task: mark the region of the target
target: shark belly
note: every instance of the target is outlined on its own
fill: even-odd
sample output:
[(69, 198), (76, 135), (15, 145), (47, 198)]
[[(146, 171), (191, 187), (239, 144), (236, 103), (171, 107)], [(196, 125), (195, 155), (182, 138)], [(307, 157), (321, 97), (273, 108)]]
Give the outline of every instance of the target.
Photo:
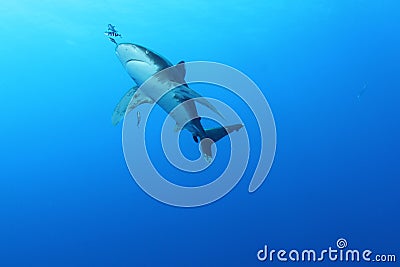
[[(158, 72), (160, 68), (157, 66), (138, 61), (131, 60), (126, 65), (126, 69), (128, 73), (137, 84), (141, 85), (141, 89), (144, 94), (155, 102), (168, 114), (174, 119), (178, 128), (182, 128), (188, 122), (194, 118), (198, 117), (197, 110), (193, 100), (185, 101), (175, 96), (179, 94), (178, 89), (183, 85), (172, 83), (167, 79), (170, 77), (154, 77)], [(171, 74), (172, 72), (167, 73)]]
[(180, 98), (176, 97), (177, 91), (180, 87), (174, 88), (172, 84), (167, 82), (163, 82), (156, 79), (148, 80), (143, 88), (143, 93), (154, 101), (168, 114), (174, 119), (176, 123), (178, 128), (183, 128), (184, 125), (193, 119), (198, 117), (197, 109), (193, 100), (182, 101)]

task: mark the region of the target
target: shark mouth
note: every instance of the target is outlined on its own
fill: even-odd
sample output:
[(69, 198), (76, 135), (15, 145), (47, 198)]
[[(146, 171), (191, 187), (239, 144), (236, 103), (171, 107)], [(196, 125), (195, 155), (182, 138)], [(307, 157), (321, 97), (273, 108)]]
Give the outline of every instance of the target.
[(145, 61), (136, 59), (130, 59), (126, 61), (125, 64), (129, 63), (130, 62), (140, 62), (147, 63)]

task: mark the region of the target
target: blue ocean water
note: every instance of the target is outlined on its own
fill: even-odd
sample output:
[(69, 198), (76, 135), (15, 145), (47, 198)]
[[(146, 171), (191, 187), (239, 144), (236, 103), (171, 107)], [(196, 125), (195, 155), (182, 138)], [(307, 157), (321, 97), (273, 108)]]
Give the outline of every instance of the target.
[[(377, 253), (400, 255), (399, 183), (400, 89), (400, 4), (396, 1), (325, 1), (321, 0), (293, 1), (84, 1), (4, 1), (0, 6), (1, 15), (0, 110), (1, 117), (0, 146), (0, 266), (246, 266), (281, 265), (312, 266), (318, 263), (258, 262), (256, 253), (266, 245), (274, 249), (325, 249), (336, 244), (338, 238), (346, 238), (349, 248), (369, 249)], [(264, 184), (252, 195), (247, 190), (257, 157), (252, 154), (246, 174), (237, 186), (224, 198), (207, 206), (189, 209), (172, 207), (156, 201), (143, 192), (132, 179), (125, 163), (121, 142), (121, 126), (111, 126), (111, 116), (115, 105), (133, 83), (115, 56), (114, 47), (103, 35), (108, 23), (114, 24), (123, 35), (123, 40), (143, 45), (161, 54), (173, 62), (199, 60), (215, 61), (230, 65), (242, 71), (257, 83), (267, 98), (273, 112), (277, 129), (277, 150), (274, 164)], [(193, 143), (190, 135), (182, 134), (189, 153)], [(324, 266), (353, 264), (361, 266), (366, 263), (342, 263), (325, 261)], [(223, 157), (216, 164), (225, 165)], [(228, 144), (221, 140), (222, 148)]]

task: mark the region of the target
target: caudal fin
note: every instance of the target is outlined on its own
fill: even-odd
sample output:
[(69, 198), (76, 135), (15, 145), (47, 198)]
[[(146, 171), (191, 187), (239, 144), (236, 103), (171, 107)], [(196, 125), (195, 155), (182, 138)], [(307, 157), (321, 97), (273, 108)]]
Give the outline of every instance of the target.
[(212, 149), (211, 151), (212, 144), (220, 140), (220, 139), (234, 131), (237, 131), (243, 127), (242, 123), (229, 126), (225, 127), (219, 127), (206, 130), (205, 131), (206, 134), (204, 138), (202, 138), (200, 145), (202, 154), (204, 158), (207, 162), (211, 162), (212, 158)]

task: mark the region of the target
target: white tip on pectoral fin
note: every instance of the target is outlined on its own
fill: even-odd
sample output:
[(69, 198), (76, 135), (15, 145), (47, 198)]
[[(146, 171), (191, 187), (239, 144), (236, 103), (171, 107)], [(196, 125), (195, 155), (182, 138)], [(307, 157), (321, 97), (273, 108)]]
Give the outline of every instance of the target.
[(112, 117), (112, 123), (113, 125), (117, 125), (122, 119), (124, 116), (128, 106), (132, 98), (136, 92), (138, 88), (138, 86), (134, 86), (123, 96), (115, 108)]
[(120, 101), (115, 108), (112, 117), (112, 125), (116, 125), (122, 120), (125, 115), (125, 113), (128, 113), (141, 104), (146, 103), (153, 103), (154, 101), (140, 92), (141, 91), (137, 91), (138, 87), (139, 86), (134, 86), (136, 87), (133, 87), (122, 97)]
[(225, 119), (223, 115), (206, 99), (202, 97), (198, 98), (196, 98), (195, 101), (202, 105), (203, 105), (208, 108), (210, 109), (217, 114), (223, 119)]
[(137, 92), (136, 92), (129, 105), (126, 112), (128, 113), (134, 109), (138, 106), (142, 104), (148, 103), (151, 104), (155, 102), (152, 99), (145, 95), (140, 91), (139, 91)]
[(178, 90), (176, 92), (175, 97), (183, 101), (191, 99), (193, 99), (198, 103), (208, 108), (217, 114), (222, 118), (225, 119), (221, 113), (205, 98), (190, 88), (186, 86), (180, 86)]

